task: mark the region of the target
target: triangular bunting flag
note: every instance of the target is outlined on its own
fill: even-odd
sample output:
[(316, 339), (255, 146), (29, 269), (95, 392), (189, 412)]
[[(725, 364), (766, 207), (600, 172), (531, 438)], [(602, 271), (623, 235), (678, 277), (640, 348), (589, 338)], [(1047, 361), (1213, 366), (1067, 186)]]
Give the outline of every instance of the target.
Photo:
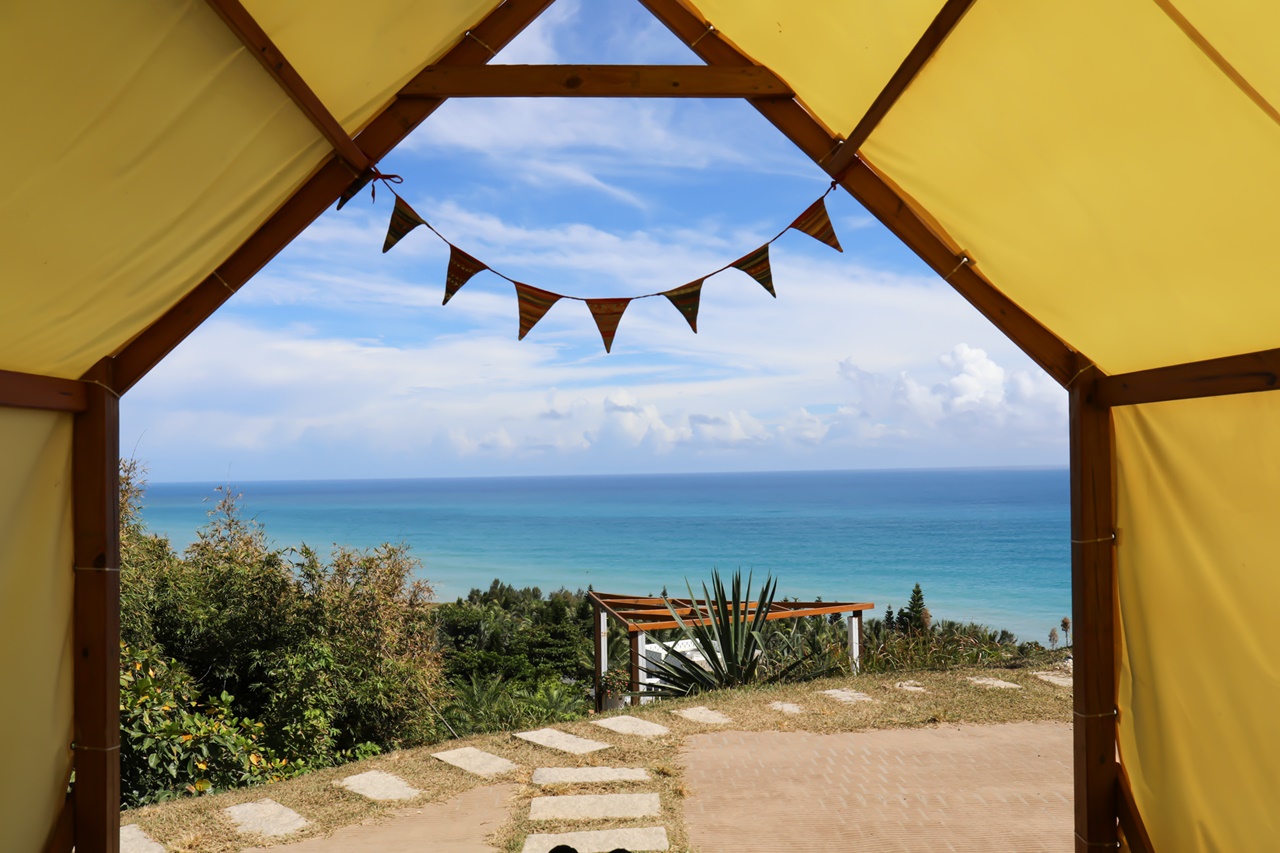
[(562, 296), (524, 284), (516, 282), (514, 285), (517, 293), (519, 305), (519, 334), (518, 339), (522, 340), (534, 326)]
[(344, 206), (365, 188), (373, 180), (374, 176), (373, 170), (367, 170), (350, 186), (341, 195), (337, 205), (337, 210), (341, 210)]
[(402, 198), (396, 195), (395, 206), (388, 227), (387, 234), (382, 252), (385, 253), (397, 243), (408, 233), (415, 228), (426, 223)]
[(450, 258), (446, 278), (445, 293), (442, 304), (447, 304), (454, 294), (477, 273), (488, 268), (486, 265), (454, 246), (450, 243)]
[(677, 288), (663, 292), (662, 295), (666, 296), (688, 322), (692, 330), (697, 333), (697, 317), (700, 301), (700, 294), (704, 279), (698, 280)]
[(585, 300), (594, 318), (602, 337), (607, 354), (610, 350), (621, 318), (632, 298), (598, 298)]
[(765, 244), (755, 251), (733, 262), (731, 266), (746, 273), (756, 280), (772, 295), (776, 298), (776, 293), (773, 286), (769, 254), (769, 245)]
[(825, 206), (824, 198), (819, 198), (792, 223), (789, 227), (805, 233), (840, 252), (843, 251), (837, 237)]

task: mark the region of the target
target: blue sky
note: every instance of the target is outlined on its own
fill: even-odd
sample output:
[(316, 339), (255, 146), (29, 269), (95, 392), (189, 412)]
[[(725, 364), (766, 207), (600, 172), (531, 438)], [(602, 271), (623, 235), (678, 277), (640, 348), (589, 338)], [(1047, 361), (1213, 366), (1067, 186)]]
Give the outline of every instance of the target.
[[(392, 197), (383, 191), (327, 213), (124, 398), (121, 450), (146, 462), (153, 481), (194, 481), (1066, 464), (1066, 394), (839, 189), (826, 199), (844, 255), (793, 230), (772, 247), (776, 300), (744, 274), (731, 270), (706, 280), (696, 336), (664, 298), (632, 302), (607, 356), (585, 304), (562, 301), (519, 343), (516, 299), (510, 283), (483, 272), (441, 307), (448, 247), (421, 227), (385, 256), (380, 252)], [(747, 104), (737, 101), (526, 100), (448, 102), (381, 165), (405, 178), (400, 193), (452, 242), (508, 275), (544, 289), (580, 296), (629, 296), (683, 285), (741, 256), (781, 230), (828, 186), (823, 174)], [(501, 62), (693, 63), (698, 60), (631, 0), (561, 0), (497, 58)]]

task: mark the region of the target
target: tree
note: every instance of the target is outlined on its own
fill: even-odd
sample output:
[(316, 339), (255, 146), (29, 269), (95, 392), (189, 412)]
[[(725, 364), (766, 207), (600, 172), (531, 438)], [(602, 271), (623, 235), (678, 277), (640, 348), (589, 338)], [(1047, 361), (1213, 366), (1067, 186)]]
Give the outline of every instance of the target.
[(1051, 650), (1056, 650), (1059, 640), (1059, 635), (1056, 628), (1051, 628), (1048, 635)]
[(1072, 625), (1070, 617), (1062, 617), (1061, 626), (1064, 636), (1064, 645), (1071, 645), (1071, 631)]
[[(916, 583), (913, 588), (908, 604), (905, 610), (905, 631), (911, 633), (924, 633), (927, 629), (926, 623), (928, 615), (922, 590), (920, 584)], [(903, 614), (900, 610), (900, 621)]]

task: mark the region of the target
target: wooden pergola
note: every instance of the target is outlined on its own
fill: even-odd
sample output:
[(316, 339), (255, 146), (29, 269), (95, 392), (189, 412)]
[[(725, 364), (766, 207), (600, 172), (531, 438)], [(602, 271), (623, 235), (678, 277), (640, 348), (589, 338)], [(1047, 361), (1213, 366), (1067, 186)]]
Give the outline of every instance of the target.
[[(615, 619), (627, 629), (630, 648), (630, 680), (631, 704), (638, 704), (642, 681), (641, 663), (648, 632), (680, 628), (682, 623), (672, 617), (674, 611), (686, 625), (708, 624), (711, 620), (698, 614), (710, 612), (709, 601), (702, 599), (659, 597), (641, 597), (591, 591), (588, 596), (595, 610), (594, 673), (595, 706), (597, 711), (604, 710), (602, 677), (608, 666), (607, 642), (609, 617)], [(768, 605), (766, 621), (848, 613), (848, 639), (850, 662), (856, 669), (861, 657), (863, 613), (876, 607), (872, 602), (775, 601)], [(747, 601), (745, 618), (754, 619), (760, 606), (758, 601)]]

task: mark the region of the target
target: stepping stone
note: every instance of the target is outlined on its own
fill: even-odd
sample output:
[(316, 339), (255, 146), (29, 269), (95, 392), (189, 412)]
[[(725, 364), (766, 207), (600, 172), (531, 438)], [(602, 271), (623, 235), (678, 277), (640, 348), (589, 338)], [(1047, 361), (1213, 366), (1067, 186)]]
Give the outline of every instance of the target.
[(977, 685), (989, 688), (1004, 689), (1021, 689), (1021, 685), (995, 678), (987, 677), (968, 677), (969, 681)]
[(222, 810), (236, 824), (239, 833), (254, 833), (269, 837), (288, 835), (311, 824), (296, 812), (267, 797), (255, 802), (240, 804)]
[(527, 732), (517, 733), (515, 736), (526, 741), (561, 751), (580, 755), (603, 749), (609, 748), (610, 744), (583, 738), (551, 728), (545, 728)]
[(649, 779), (649, 774), (644, 768), (583, 767), (579, 768), (535, 768), (532, 778), (533, 783), (539, 785), (585, 783), (599, 783), (621, 781), (644, 781)]
[(608, 853), (620, 849), (634, 853), (645, 851), (664, 851), (670, 848), (664, 827), (640, 827), (633, 828), (546, 834), (532, 834), (526, 837), (521, 853), (548, 853), (557, 846), (565, 845), (581, 853)]
[(913, 681), (903, 681), (895, 684), (896, 688), (904, 691), (911, 692), (925, 693), (927, 690), (917, 682)]
[(419, 790), (410, 786), (398, 776), (378, 770), (374, 770), (344, 778), (339, 782), (341, 786), (370, 799), (382, 801), (411, 799), (419, 794)]
[(658, 793), (639, 793), (633, 794), (570, 795), (539, 797), (532, 798), (530, 808), (530, 820), (564, 819), (575, 820), (590, 820), (612, 818), (634, 818), (660, 815), (660, 801)]
[(840, 688), (822, 691), (820, 692), (843, 703), (873, 702), (877, 701), (867, 694), (862, 692), (847, 688)]
[(798, 704), (783, 702), (772, 702), (769, 707), (782, 713), (792, 715), (797, 715), (804, 712), (804, 708)]
[(516, 769), (517, 765), (507, 759), (483, 751), (473, 747), (465, 747), (433, 754), (437, 759), (477, 775), (487, 777), (499, 775)]
[(645, 720), (628, 716), (619, 716), (606, 719), (593, 721), (594, 724), (618, 733), (635, 735), (643, 737), (652, 737), (670, 733), (667, 727)]
[(1055, 685), (1065, 687), (1073, 687), (1073, 677), (1070, 673), (1056, 672), (1034, 672), (1033, 675), (1042, 680)]
[(728, 724), (733, 721), (727, 716), (721, 713), (701, 706), (671, 712), (687, 719), (696, 722), (707, 724), (720, 725)]
[(165, 847), (153, 840), (139, 825), (133, 824), (120, 827), (119, 837), (120, 853), (165, 853)]

